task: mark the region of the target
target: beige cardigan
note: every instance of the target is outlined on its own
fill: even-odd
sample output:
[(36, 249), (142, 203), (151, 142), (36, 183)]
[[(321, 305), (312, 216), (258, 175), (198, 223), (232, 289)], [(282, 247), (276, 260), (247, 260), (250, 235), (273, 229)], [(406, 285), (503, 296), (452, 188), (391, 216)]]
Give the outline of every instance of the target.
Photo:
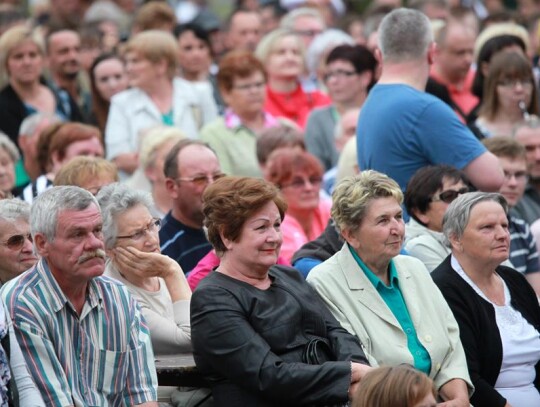
[[(320, 295), (333, 314), (345, 329), (359, 337), (369, 361), (373, 366), (382, 365), (394, 366), (402, 363), (415, 364), (407, 345), (407, 338), (396, 318), (356, 262), (345, 243), (341, 250), (329, 259), (316, 267), (309, 273), (307, 280)], [(463, 379), (468, 385), (472, 393), (473, 388), (469, 376), (464, 351), (460, 341), (458, 325), (450, 309), (423, 263), (416, 258), (400, 255), (393, 259), (398, 275), (399, 285), (419, 339), (430, 355), (432, 364), (430, 375), (438, 389), (447, 382), (455, 378)]]

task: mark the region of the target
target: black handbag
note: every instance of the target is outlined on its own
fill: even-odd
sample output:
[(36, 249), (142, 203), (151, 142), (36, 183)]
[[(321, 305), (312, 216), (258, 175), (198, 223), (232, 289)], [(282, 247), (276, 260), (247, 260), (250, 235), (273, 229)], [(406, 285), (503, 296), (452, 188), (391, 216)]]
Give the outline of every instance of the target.
[(328, 343), (324, 340), (320, 338), (313, 338), (308, 342), (304, 348), (302, 355), (302, 362), (308, 364), (315, 365), (319, 365), (325, 362), (334, 360), (333, 353)]

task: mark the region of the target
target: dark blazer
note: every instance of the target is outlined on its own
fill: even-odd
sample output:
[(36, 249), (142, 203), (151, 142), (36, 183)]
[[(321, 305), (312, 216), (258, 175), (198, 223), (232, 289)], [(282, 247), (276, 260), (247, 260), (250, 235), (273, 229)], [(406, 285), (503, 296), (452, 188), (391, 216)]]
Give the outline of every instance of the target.
[[(350, 360), (368, 364), (358, 339), (342, 328), (297, 270), (283, 266), (273, 266), (269, 273), (273, 284), (266, 290), (260, 290), (248, 284), (217, 272), (210, 273), (199, 285), (191, 298), (191, 331), (195, 362), (199, 370), (213, 383), (212, 387), (215, 406), (270, 407), (333, 404), (346, 404), (348, 397), (351, 371)], [(314, 338), (320, 338), (328, 344), (332, 351), (334, 361), (316, 365), (302, 363), (302, 355), (307, 343)]]
[(17, 141), (19, 132), (19, 128), (22, 122), (28, 113), (24, 104), (9, 83), (8, 85), (0, 91), (0, 130), (7, 134), (13, 142), (18, 145)]
[[(502, 344), (493, 306), (478, 295), (472, 287), (451, 268), (450, 255), (430, 274), (448, 303), (459, 325), (461, 339), (465, 352), (471, 379), (475, 387), (475, 391), (470, 402), (476, 407), (503, 407), (506, 403), (506, 399), (499, 394), (493, 387), (497, 380), (502, 362)], [(511, 297), (511, 304), (540, 333), (540, 308), (535, 292), (522, 274), (511, 268), (500, 265), (496, 270), (508, 287)], [(540, 361), (536, 366), (536, 378), (534, 384), (540, 390)]]

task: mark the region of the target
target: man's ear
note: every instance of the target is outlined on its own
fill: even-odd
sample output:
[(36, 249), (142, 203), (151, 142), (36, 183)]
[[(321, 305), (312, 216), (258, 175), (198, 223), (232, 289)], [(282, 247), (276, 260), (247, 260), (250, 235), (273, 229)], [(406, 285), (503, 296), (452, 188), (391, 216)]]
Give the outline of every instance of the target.
[(165, 182), (165, 186), (169, 196), (175, 199), (178, 197), (179, 193), (179, 189), (178, 185), (174, 180), (170, 178), (166, 178)]
[(49, 252), (49, 243), (43, 234), (39, 233), (36, 233), (33, 237), (34, 246), (36, 251), (39, 256), (44, 257), (48, 256)]
[(432, 42), (429, 46), (428, 48), (427, 57), (429, 65), (432, 65), (436, 56), (438, 51), (437, 44), (434, 42)]

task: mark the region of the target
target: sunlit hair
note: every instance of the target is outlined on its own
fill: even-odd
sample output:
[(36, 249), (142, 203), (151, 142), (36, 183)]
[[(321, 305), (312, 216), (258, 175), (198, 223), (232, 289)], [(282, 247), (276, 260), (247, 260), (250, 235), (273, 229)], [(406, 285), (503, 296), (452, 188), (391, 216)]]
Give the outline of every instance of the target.
[(174, 36), (170, 33), (159, 30), (149, 30), (137, 34), (130, 39), (125, 48), (124, 55), (134, 52), (153, 63), (156, 64), (163, 60), (166, 62), (169, 79), (173, 79), (176, 73), (177, 63), (178, 46)]
[(219, 179), (207, 187), (203, 195), (203, 213), (205, 217), (204, 224), (207, 229), (208, 240), (220, 256), (228, 250), (222, 240), (221, 235), (228, 240), (236, 241), (240, 239), (244, 224), (249, 218), (270, 202), (274, 202), (278, 209), (282, 221), (288, 206), (276, 187), (263, 179), (247, 177), (234, 177), (228, 176)]
[(505, 136), (501, 136), (499, 137), (492, 137), (482, 140), (482, 142), (487, 149), (496, 156), (499, 157), (508, 158), (514, 160), (518, 159), (526, 162), (526, 150), (524, 146), (513, 138)]
[(390, 367), (386, 366), (377, 368), (367, 373), (360, 383), (356, 393), (353, 398), (352, 407), (414, 407), (424, 399), (428, 394), (432, 394), (435, 398), (436, 394), (433, 382), (427, 375), (419, 371), (408, 365), (399, 365), (394, 367)]
[(397, 182), (386, 175), (373, 170), (366, 170), (357, 175), (344, 178), (336, 187), (332, 195), (333, 204), (332, 207), (332, 215), (337, 227), (341, 231), (348, 230), (353, 232), (357, 230), (360, 226), (371, 202), (376, 199), (380, 198), (393, 197), (400, 205), (403, 200), (403, 194)]
[(278, 28), (265, 35), (261, 40), (257, 46), (255, 51), (255, 55), (265, 66), (268, 62), (268, 60), (278, 43), (284, 38), (290, 37), (294, 38), (297, 44), (300, 54), (302, 58), (304, 69), (306, 62), (305, 51), (304, 45), (301, 39), (295, 34), (289, 30)]
[(107, 177), (114, 181), (119, 181), (117, 167), (111, 162), (102, 158), (85, 156), (80, 156), (72, 159), (59, 170), (54, 179), (54, 186), (67, 185), (73, 185), (81, 187), (91, 180), (95, 180)]
[(489, 120), (494, 120), (500, 111), (501, 103), (497, 89), (499, 84), (502, 80), (527, 80), (531, 82), (532, 86), (531, 100), (527, 110), (529, 114), (538, 114), (538, 107), (537, 92), (531, 65), (524, 55), (518, 52), (509, 50), (501, 52), (495, 55), (492, 59), (489, 66), (489, 70), (484, 82), (483, 99), (481, 107), (479, 111), (479, 116), (484, 116)]
[(277, 186), (281, 187), (289, 182), (300, 172), (305, 172), (308, 177), (313, 176), (317, 176), (322, 177), (323, 173), (323, 168), (319, 160), (312, 154), (302, 150), (285, 147), (286, 148), (279, 148), (272, 152), (268, 158), (266, 163), (265, 178)]
[(470, 192), (459, 196), (449, 205), (443, 218), (443, 233), (448, 242), (450, 242), (452, 237), (459, 240), (462, 236), (469, 222), (472, 209), (478, 204), (482, 202), (495, 202), (501, 205), (505, 213), (508, 213), (508, 205), (505, 198), (500, 193)]
[(34, 31), (25, 25), (18, 25), (9, 29), (0, 36), (0, 65), (7, 70), (7, 61), (13, 49), (26, 42), (30, 42), (36, 45), (39, 55), (44, 56), (44, 49), (43, 42), (38, 37)]

